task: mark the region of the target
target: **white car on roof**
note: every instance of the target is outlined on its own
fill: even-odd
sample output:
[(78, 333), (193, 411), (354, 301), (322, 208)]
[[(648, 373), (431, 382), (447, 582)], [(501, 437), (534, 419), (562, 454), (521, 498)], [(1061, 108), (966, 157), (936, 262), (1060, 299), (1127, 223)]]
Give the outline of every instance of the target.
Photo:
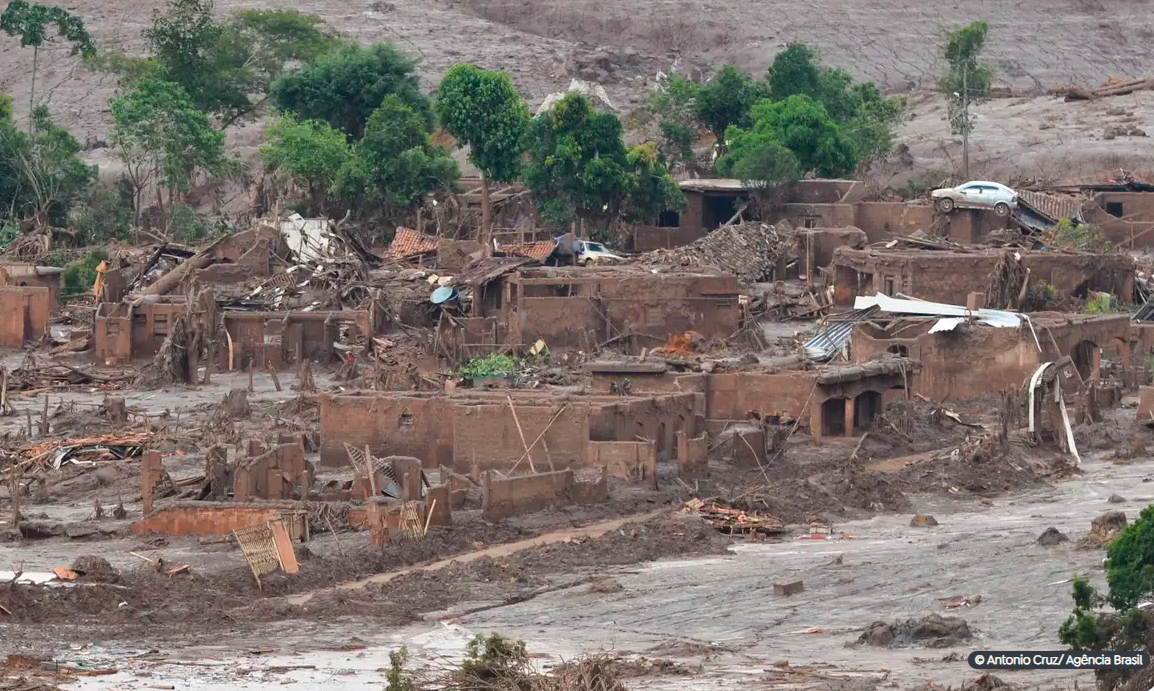
[(971, 181), (953, 188), (938, 189), (931, 192), (931, 197), (940, 212), (949, 213), (956, 209), (973, 209), (992, 210), (999, 216), (1008, 216), (1017, 205), (1018, 195), (1016, 191), (1000, 183), (985, 181)]

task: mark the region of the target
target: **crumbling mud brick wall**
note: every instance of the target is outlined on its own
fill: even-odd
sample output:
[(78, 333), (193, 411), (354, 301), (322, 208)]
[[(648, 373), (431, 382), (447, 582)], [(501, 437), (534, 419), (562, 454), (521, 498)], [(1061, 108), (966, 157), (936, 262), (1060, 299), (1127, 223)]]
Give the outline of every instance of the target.
[(234, 531), (259, 525), (273, 519), (289, 515), (290, 533), (296, 536), (301, 533), (304, 514), (296, 505), (286, 503), (250, 506), (201, 502), (181, 502), (162, 506), (133, 526), (133, 532), (138, 535), (155, 533), (202, 536), (209, 535), (226, 535)]
[(696, 435), (696, 400), (698, 393), (680, 393), (647, 398), (633, 398), (599, 403), (592, 408), (587, 438), (596, 441), (605, 441), (643, 439), (655, 441), (660, 458), (675, 458), (677, 451), (676, 435), (680, 430)]
[(799, 272), (816, 279), (817, 268), (830, 266), (834, 250), (841, 246), (858, 249), (864, 247), (867, 241), (867, 236), (861, 229), (851, 227), (849, 228), (816, 228), (799, 230), (796, 236), (796, 250), (799, 261)]
[(588, 349), (624, 335), (644, 335), (650, 338), (630, 336), (625, 344), (638, 352), (642, 346), (652, 347), (654, 338), (662, 340), (693, 329), (705, 337), (728, 336), (738, 329), (741, 316), (736, 278), (730, 275), (656, 274), (628, 269), (574, 270), (567, 269), (525, 271), (504, 281), (504, 296), (498, 305), (484, 306), (482, 316), (491, 316), (486, 310), (497, 309), (507, 329), (509, 344), (528, 345), (542, 338), (553, 351), (566, 348)]
[[(187, 310), (187, 298), (165, 296), (134, 304), (130, 299), (120, 303), (99, 303), (94, 319), (94, 352), (98, 360), (106, 362), (121, 362), (155, 356), (167, 337), (172, 323)], [(206, 290), (200, 297), (193, 310), (194, 318), (208, 327), (208, 337), (212, 337), (215, 324), (216, 306), (215, 297)]]
[(1040, 363), (1071, 357), (1080, 376), (1086, 379), (1097, 372), (1103, 352), (1129, 367), (1131, 330), (1127, 316), (1107, 317), (1040, 314), (1032, 316), (1034, 331), (1027, 324), (1017, 329), (972, 325), (964, 329), (932, 334), (927, 333), (936, 321), (929, 320), (902, 331), (902, 338), (886, 340), (879, 332), (859, 324), (851, 338), (851, 353), (853, 362), (866, 362), (879, 352), (888, 351), (897, 345), (908, 346), (908, 356), (920, 363), (920, 370), (911, 374), (911, 391), (935, 400), (972, 398), (1022, 386)]
[[(602, 503), (607, 501), (607, 491), (604, 476), (594, 482), (578, 482), (572, 469), (500, 479), (491, 472), (485, 473), (482, 484), (482, 517), (486, 520), (493, 521), (538, 511), (548, 508), (580, 504)], [(593, 485), (583, 487), (577, 485)]]
[[(678, 227), (639, 226), (634, 229), (633, 238), (633, 251), (639, 253), (649, 252), (654, 250), (675, 248), (689, 244), (702, 237), (707, 233), (699, 224), (695, 227), (682, 225)], [(700, 207), (697, 211), (700, 218)]]
[(50, 294), (48, 288), (28, 286), (21, 287), (5, 286), (0, 288), (0, 347), (11, 348), (21, 348), (26, 341), (39, 339), (47, 332), (50, 313)]
[(320, 463), (327, 467), (342, 467), (350, 465), (345, 444), (361, 449), (368, 446), (375, 456), (398, 455), (420, 457), (427, 467), (453, 466), (453, 447), (452, 400), (447, 397), (360, 394), (321, 397), (320, 426)]
[(1138, 322), (1131, 325), (1130, 339), (1131, 347), (1131, 361), (1132, 383), (1140, 385), (1147, 385), (1154, 384), (1154, 323)]
[[(839, 305), (852, 306), (855, 296), (880, 293), (891, 295), (899, 292), (926, 300), (951, 304), (964, 304), (964, 297), (972, 292), (986, 293), (1002, 250), (976, 250), (972, 252), (868, 250), (838, 248), (834, 253), (835, 300)], [(1086, 291), (1108, 292), (1120, 296), (1129, 296), (1133, 293), (1134, 260), (1125, 254), (1092, 255), (1016, 250), (1031, 275), (1031, 281), (1046, 281), (1061, 295), (1085, 295)]]
[(455, 362), (464, 362), (471, 358), (483, 356), (506, 349), (506, 338), (503, 324), (495, 317), (458, 318), (451, 320), (444, 320), (437, 325), (437, 337), (449, 359)]
[[(506, 400), (502, 397), (494, 401), (462, 401), (454, 405), (452, 412), (453, 450), (452, 466), (457, 472), (469, 473), (475, 465), (480, 471), (495, 470), (508, 471), (524, 454), (525, 444), (531, 444), (543, 434), (541, 441), (532, 447), (531, 457), (535, 468), (553, 468), (583, 467), (588, 461), (587, 445), (590, 439), (590, 405), (585, 402), (570, 401), (563, 411), (559, 402), (514, 400), (516, 419)], [(527, 459), (519, 464), (521, 469), (529, 469), (529, 463)]]
[(0, 266), (0, 285), (16, 287), (41, 287), (49, 290), (49, 311), (56, 311), (59, 307), (61, 284), (63, 270), (58, 267), (37, 266), (30, 264), (7, 264)]
[(853, 225), (865, 232), (870, 243), (879, 242), (891, 239), (893, 235), (907, 235), (919, 230), (928, 230), (934, 222), (934, 214), (933, 207), (926, 204), (911, 204), (903, 202), (857, 202), (855, 206), (855, 212)]
[(688, 482), (707, 479), (709, 475), (708, 468), (708, 459), (709, 445), (707, 435), (703, 434), (698, 437), (691, 437), (683, 431), (678, 431), (677, 438), (679, 451), (677, 460), (678, 476), (681, 480)]
[(233, 483), (234, 501), (238, 503), (244, 503), (253, 499), (305, 499), (312, 484), (313, 478), (306, 465), (303, 446), (299, 444), (281, 444), (271, 451), (241, 462), (235, 470)]
[(752, 412), (761, 418), (801, 419), (804, 425), (809, 419), (810, 408), (815, 401), (809, 397), (815, 386), (815, 373), (802, 371), (787, 371), (770, 374), (748, 373), (722, 373), (710, 375), (707, 396), (707, 431), (712, 435), (720, 434), (729, 423), (749, 420)]
[(227, 343), (217, 350), (220, 366), (230, 371), (252, 366), (259, 370), (270, 366), (278, 370), (297, 365), (304, 359), (323, 362), (330, 362), (334, 356), (333, 343), (341, 340), (342, 329), (353, 339), (372, 337), (371, 314), (366, 310), (343, 310), (326, 312), (243, 312), (229, 311), (224, 313), (225, 338), (231, 342), (231, 349)]
[(1109, 240), (1125, 249), (1137, 249), (1154, 247), (1154, 193), (1140, 192), (1104, 192), (1095, 196), (1094, 205), (1088, 205), (1084, 210), (1084, 216), (1088, 222), (1098, 226)]
[(649, 441), (590, 441), (588, 445), (588, 466), (603, 468), (608, 476), (657, 489), (657, 465), (658, 459), (656, 443)]
[[(271, 276), (273, 244), (269, 238), (258, 238), (253, 245), (246, 247), (244, 252), (233, 261), (215, 263), (196, 272), (195, 277), (197, 282), (206, 285), (226, 285), (243, 283), (254, 278)], [(218, 247), (218, 251), (225, 249)]]

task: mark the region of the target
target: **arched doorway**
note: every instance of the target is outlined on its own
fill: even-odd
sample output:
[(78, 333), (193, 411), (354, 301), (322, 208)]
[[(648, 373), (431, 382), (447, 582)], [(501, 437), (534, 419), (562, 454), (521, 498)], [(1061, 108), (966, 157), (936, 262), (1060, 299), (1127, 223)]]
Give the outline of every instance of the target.
[(1098, 357), (1098, 346), (1093, 342), (1088, 340), (1078, 341), (1070, 352), (1070, 356), (1076, 369), (1084, 382), (1097, 373)]
[(823, 402), (821, 410), (822, 430), (822, 436), (832, 437), (837, 436), (845, 436), (847, 432), (845, 425), (845, 411), (847, 399), (842, 397), (828, 399)]
[(855, 397), (854, 412), (854, 425), (855, 431), (867, 428), (871, 425), (881, 412), (882, 408), (882, 396), (879, 392), (873, 391), (866, 391)]

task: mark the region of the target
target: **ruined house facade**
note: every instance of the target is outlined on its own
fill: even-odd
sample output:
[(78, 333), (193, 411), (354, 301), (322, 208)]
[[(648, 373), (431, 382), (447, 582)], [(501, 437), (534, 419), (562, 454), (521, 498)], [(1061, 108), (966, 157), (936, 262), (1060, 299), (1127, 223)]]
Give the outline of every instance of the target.
[(1075, 255), (1043, 251), (979, 249), (964, 252), (869, 249), (858, 250), (842, 247), (835, 250), (831, 266), (833, 273), (836, 303), (845, 306), (853, 305), (855, 296), (876, 294), (893, 295), (900, 293), (925, 300), (950, 304), (964, 304), (969, 293), (987, 293), (999, 261), (1005, 251), (1019, 257), (1034, 282), (1043, 281), (1052, 286), (1058, 294), (1085, 297), (1088, 291), (1108, 292), (1127, 300), (1133, 295), (1134, 260), (1125, 254)]
[(741, 322), (740, 292), (734, 275), (685, 273), (655, 273), (634, 269), (586, 269), (541, 267), (502, 276), (477, 287), (474, 303), (474, 320), (464, 328), (474, 333), (473, 340), (502, 339), (495, 342), (527, 347), (542, 339), (552, 351), (568, 349), (592, 350), (606, 343), (620, 343), (636, 352), (663, 344), (672, 336), (692, 330), (707, 338), (727, 337), (737, 331)]

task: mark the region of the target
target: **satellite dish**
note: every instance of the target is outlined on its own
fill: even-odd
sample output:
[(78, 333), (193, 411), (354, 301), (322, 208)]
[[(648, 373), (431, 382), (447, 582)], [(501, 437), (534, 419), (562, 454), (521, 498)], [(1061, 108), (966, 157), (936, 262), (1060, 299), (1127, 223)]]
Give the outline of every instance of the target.
[(449, 286), (443, 286), (438, 288), (432, 293), (431, 300), (432, 304), (441, 304), (456, 298), (459, 295), (457, 289)]

